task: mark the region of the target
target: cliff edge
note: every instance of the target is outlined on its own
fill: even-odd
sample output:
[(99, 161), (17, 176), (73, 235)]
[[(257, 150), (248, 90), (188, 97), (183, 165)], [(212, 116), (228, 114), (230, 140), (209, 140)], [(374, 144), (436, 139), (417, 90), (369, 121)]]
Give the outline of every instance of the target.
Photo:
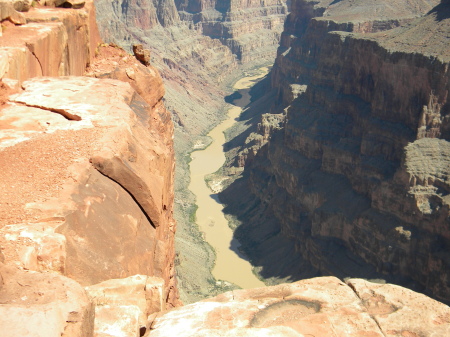
[(155, 337), (175, 335), (185, 337), (191, 336), (244, 337), (259, 336), (270, 337), (281, 336), (296, 337), (319, 336), (356, 336), (360, 337), (367, 336), (379, 337), (394, 336), (403, 337), (408, 336), (447, 336), (450, 332), (450, 308), (423, 295), (398, 286), (374, 284), (361, 279), (351, 279), (344, 283), (334, 277), (322, 277), (269, 287), (228, 292), (213, 298), (175, 309), (163, 315), (157, 315), (153, 320), (149, 336)]
[[(176, 224), (173, 218), (174, 174), (173, 126), (170, 115), (162, 103), (164, 88), (159, 72), (150, 65), (145, 66), (133, 56), (118, 48), (99, 44), (93, 2), (51, 3), (49, 8), (39, 5), (18, 13), (15, 8), (23, 9), (13, 1), (2, 1), (2, 35), (0, 39), (1, 98), (0, 107), (0, 184), (2, 191), (0, 198), (1, 297), (5, 299), (0, 306), (3, 320), (11, 321), (5, 335), (68, 336), (109, 336), (108, 331), (123, 331), (127, 335), (137, 335), (146, 327), (147, 315), (179, 304), (174, 267), (174, 237)], [(32, 316), (37, 325), (22, 321)], [(55, 292), (46, 285), (54, 282)], [(83, 76), (88, 68), (91, 77)], [(71, 300), (64, 305), (65, 295)]]

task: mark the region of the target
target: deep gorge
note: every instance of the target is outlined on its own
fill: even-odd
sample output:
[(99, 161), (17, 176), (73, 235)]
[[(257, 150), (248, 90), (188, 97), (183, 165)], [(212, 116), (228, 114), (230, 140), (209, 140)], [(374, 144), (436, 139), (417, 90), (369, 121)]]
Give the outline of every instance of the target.
[[(7, 336), (235, 336), (447, 336), (450, 330), (450, 307), (423, 294), (448, 304), (450, 248), (448, 207), (449, 59), (449, 1), (428, 0), (388, 1), (325, 0), (261, 1), (146, 0), (44, 1), (37, 3), (0, 0), (1, 27), (0, 48), (0, 323)], [(210, 187), (220, 181), (219, 198), (225, 205), (225, 214), (259, 277), (272, 286), (242, 291), (212, 276), (215, 254), (195, 224), (195, 198), (188, 189), (190, 152), (211, 142), (206, 133), (222, 121), (232, 100), (246, 108), (226, 134), (226, 164), (206, 179)], [(252, 75), (259, 67), (273, 64), (268, 75), (247, 92), (233, 91), (235, 80)]]

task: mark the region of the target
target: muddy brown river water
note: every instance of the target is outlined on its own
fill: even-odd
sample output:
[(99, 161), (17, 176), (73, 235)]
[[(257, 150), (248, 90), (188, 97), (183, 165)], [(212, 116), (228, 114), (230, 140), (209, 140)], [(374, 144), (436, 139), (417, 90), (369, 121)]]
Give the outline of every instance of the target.
[[(212, 273), (216, 279), (231, 282), (243, 288), (251, 288), (265, 286), (253, 273), (251, 265), (239, 251), (239, 242), (233, 238), (233, 234), (224, 215), (222, 204), (216, 202), (217, 198), (207, 185), (205, 181), (205, 176), (218, 170), (225, 163), (225, 155), (223, 151), (223, 145), (225, 141), (224, 131), (233, 125), (242, 111), (240, 107), (235, 106), (229, 109), (228, 118), (212, 130), (208, 135), (213, 141), (206, 149), (192, 152), (191, 156), (190, 171), (191, 180), (189, 188), (195, 195), (197, 202), (196, 223), (204, 234), (204, 238), (214, 249), (216, 253), (216, 262)], [(234, 86), (235, 90), (250, 88), (256, 81), (267, 74), (269, 68), (261, 68), (258, 75), (245, 77), (239, 80)]]

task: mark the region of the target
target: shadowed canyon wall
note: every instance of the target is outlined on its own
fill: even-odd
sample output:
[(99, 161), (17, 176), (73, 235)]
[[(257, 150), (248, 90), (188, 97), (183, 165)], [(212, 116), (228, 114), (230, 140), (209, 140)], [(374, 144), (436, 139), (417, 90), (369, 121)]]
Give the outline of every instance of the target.
[[(233, 291), (180, 308), (171, 308), (179, 304), (174, 265), (174, 174), (173, 125), (162, 100), (165, 91), (158, 71), (137, 53), (136, 58), (114, 45), (100, 44), (91, 3), (77, 0), (41, 2), (53, 7), (57, 4), (65, 8), (51, 8), (25, 1), (0, 0), (0, 186), (0, 322), (2, 336), (77, 337), (147, 336), (349, 336), (442, 336), (450, 334), (450, 307), (402, 287), (353, 279), (344, 282), (334, 277), (325, 277), (258, 289)], [(415, 138), (401, 158), (401, 167), (415, 179), (408, 179), (409, 187), (427, 191), (430, 201), (444, 199), (446, 163), (442, 157), (446, 148), (446, 138), (431, 138), (446, 135), (445, 118), (438, 118), (446, 108), (437, 90), (423, 107)], [(256, 127), (260, 137), (254, 136), (261, 149), (256, 156), (239, 155), (236, 163), (263, 167), (259, 160), (264, 159), (266, 172), (270, 172), (270, 150), (266, 150), (289, 121), (282, 113), (263, 116), (263, 121)], [(266, 80), (250, 94), (254, 98), (266, 89), (271, 92), (255, 104), (260, 108), (278, 96), (277, 104), (284, 108), (288, 103), (287, 115), (293, 112), (299, 101), (286, 99), (280, 90), (270, 90)], [(199, 75), (192, 84), (177, 77), (171, 78), (189, 96), (203, 79)], [(395, 40), (400, 36), (420, 37), (422, 31), (398, 30), (386, 43), (401, 44), (405, 39)], [(424, 214), (433, 214), (438, 208), (415, 195), (411, 196), (422, 202), (418, 208)], [(437, 14), (446, 25), (442, 10), (437, 8), (421, 23), (433, 26)], [(309, 93), (305, 83), (292, 87), (291, 95), (299, 98)], [(345, 35), (336, 41), (337, 51), (343, 55), (345, 44), (356, 38)], [(414, 231), (396, 229), (402, 236), (413, 238)], [(155, 17), (159, 22), (166, 11), (174, 13), (162, 6)], [(303, 159), (292, 150), (289, 154), (291, 162)], [(188, 71), (168, 61), (172, 68), (182, 73)], [(399, 172), (399, 181), (404, 183), (404, 171)], [(277, 261), (284, 268), (287, 256)], [(363, 123), (375, 124), (367, 115)], [(207, 140), (189, 137), (189, 142)], [(425, 165), (431, 155), (434, 165)], [(324, 195), (317, 194), (316, 200), (324, 200)], [(429, 66), (426, 60), (416, 66)], [(266, 227), (260, 227), (260, 233), (265, 234)], [(244, 116), (255, 112), (254, 106)]]
[[(446, 302), (450, 301), (449, 253), (450, 249), (448, 191), (449, 107), (448, 102), (449, 80), (448, 66), (450, 51), (446, 42), (449, 31), (449, 5), (435, 1), (413, 3), (411, 7), (400, 1), (394, 2), (390, 8), (378, 3), (357, 6), (350, 1), (330, 2), (297, 1), (292, 1), (292, 12), (287, 18), (277, 59), (271, 73), (271, 86), (264, 98), (272, 94), (273, 100), (262, 106), (258, 101), (252, 104), (261, 116), (246, 133), (247, 145), (238, 144), (240, 136), (229, 141), (230, 154), (229, 165), (245, 166), (244, 178), (236, 180), (221, 197), (228, 203), (228, 212), (237, 216), (242, 222), (236, 233), (264, 277), (273, 277), (272, 282), (289, 279), (293, 280), (315, 275), (335, 275), (342, 277), (382, 278), (420, 289)], [(237, 190), (251, 189), (242, 199), (236, 200)]]

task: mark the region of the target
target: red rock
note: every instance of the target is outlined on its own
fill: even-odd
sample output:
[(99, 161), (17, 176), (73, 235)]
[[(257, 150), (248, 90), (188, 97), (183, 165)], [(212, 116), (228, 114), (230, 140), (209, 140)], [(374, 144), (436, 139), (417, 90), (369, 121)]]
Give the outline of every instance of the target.
[(144, 49), (141, 43), (137, 45), (133, 45), (133, 52), (137, 60), (139, 60), (142, 64), (146, 66), (150, 65), (150, 52), (148, 49)]
[[(8, 20), (17, 25), (22, 25), (26, 23), (26, 21), (25, 16), (21, 13), (17, 12), (17, 11), (14, 5), (14, 2), (10, 0), (1, 0), (0, 3), (0, 22), (5, 21), (3, 20)], [(1, 28), (0, 31), (0, 36), (2, 36), (2, 32), (3, 28)]]
[[(157, 104), (153, 110), (128, 84), (116, 80), (85, 78), (40, 78), (24, 83), (25, 91), (13, 99), (14, 103), (4, 109), (4, 116), (14, 116), (14, 120), (5, 131), (10, 143), (0, 154), (7, 157), (18, 151), (36, 164), (42, 165), (30, 179), (29, 173), (14, 169), (15, 162), (0, 160), (2, 167), (2, 183), (5, 187), (3, 198), (13, 202), (13, 211), (9, 208), (0, 208), (0, 216), (9, 218), (7, 223), (14, 225), (22, 222), (24, 215), (32, 223), (45, 223), (45, 219), (62, 219), (55, 230), (66, 238), (66, 254), (64, 274), (77, 280), (84, 285), (94, 284), (112, 278), (120, 278), (136, 274), (155, 275), (163, 278), (167, 282), (163, 297), (175, 304), (177, 300), (173, 265), (174, 251), (174, 221), (172, 217), (173, 191), (173, 155), (171, 136), (168, 140), (158, 132), (158, 126), (168, 122), (154, 119), (150, 123), (150, 116), (164, 116), (157, 111), (162, 108)], [(52, 165), (47, 153), (59, 153), (57, 158)], [(23, 263), (17, 247), (9, 251), (16, 251), (17, 263)], [(42, 184), (42, 192), (36, 190), (36, 184)], [(155, 229), (150, 223), (149, 219), (160, 226)], [(166, 132), (171, 133), (170, 119)], [(44, 172), (46, 168), (52, 172), (51, 176)], [(8, 261), (12, 261), (12, 253), (8, 254)], [(91, 163), (95, 164), (102, 172), (97, 171)], [(28, 259), (27, 266), (34, 265)], [(44, 176), (39, 179), (41, 169)]]
[[(363, 337), (390, 336), (431, 336), (435, 334), (441, 336), (449, 335), (450, 327), (450, 307), (404, 288), (387, 284), (381, 285), (361, 280), (349, 280), (349, 286), (333, 277), (322, 277), (269, 287), (228, 292), (213, 298), (192, 304), (160, 314), (154, 319), (151, 329), (150, 336), (271, 336), (358, 336)], [(377, 303), (374, 311), (371, 303)]]
[(95, 330), (97, 336), (102, 336), (108, 332), (112, 334), (111, 330), (118, 329), (118, 325), (122, 326), (119, 330), (125, 330), (124, 336), (139, 335), (140, 329), (147, 327), (147, 317), (151, 314), (165, 310), (164, 285), (164, 280), (160, 278), (143, 275), (136, 275), (123, 279), (111, 279), (92, 286), (85, 287), (90, 297), (96, 305)]
[[(93, 4), (90, 0), (83, 9), (74, 11), (65, 9), (56, 9), (34, 10), (24, 13), (17, 13), (25, 17), (22, 26), (9, 27), (4, 33), (0, 42), (0, 49), (7, 48), (1, 51), (0, 72), (0, 77), (4, 77), (17, 80), (21, 83), (26, 79), (38, 76), (83, 75), (87, 66), (94, 56), (94, 51), (100, 40), (95, 20), (95, 13)], [(24, 25), (25, 19), (28, 24)]]
[(96, 318), (94, 332), (94, 337), (139, 337), (141, 329), (138, 319), (140, 312), (138, 307), (133, 305), (127, 305), (118, 306), (105, 305), (101, 306), (96, 306), (95, 313)]
[(78, 283), (66, 277), (53, 273), (41, 273), (19, 270), (15, 267), (0, 264), (0, 273), (3, 283), (0, 288), (0, 325), (2, 329), (1, 336), (8, 337), (20, 336), (65, 337), (86, 337), (93, 336), (94, 320), (94, 307), (84, 290)]

